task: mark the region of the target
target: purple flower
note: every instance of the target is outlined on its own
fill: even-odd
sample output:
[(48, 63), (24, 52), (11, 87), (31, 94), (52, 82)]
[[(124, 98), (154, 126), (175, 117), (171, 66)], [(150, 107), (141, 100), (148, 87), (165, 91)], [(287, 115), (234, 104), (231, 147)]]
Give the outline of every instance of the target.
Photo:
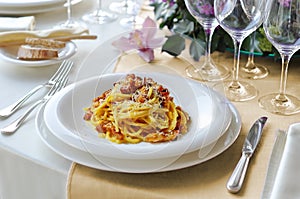
[(165, 40), (165, 37), (156, 37), (157, 32), (158, 28), (157, 28), (156, 24), (151, 18), (147, 17), (144, 22), (142, 28), (139, 30), (134, 30), (134, 31), (130, 33), (128, 38), (124, 37), (122, 37), (119, 39), (113, 42), (112, 45), (119, 49), (123, 51), (133, 50), (134, 49), (138, 50), (140, 56), (147, 62), (151, 62), (154, 58), (154, 48), (156, 48), (160, 47), (164, 44)]
[(289, 7), (291, 2), (291, 0), (278, 0), (279, 4), (283, 5), (285, 7)]
[(214, 8), (211, 4), (207, 3), (203, 5), (198, 5), (198, 7), (200, 14), (210, 15), (214, 15)]
[(163, 0), (161, 1), (169, 4), (169, 6), (173, 6), (176, 2), (176, 0)]

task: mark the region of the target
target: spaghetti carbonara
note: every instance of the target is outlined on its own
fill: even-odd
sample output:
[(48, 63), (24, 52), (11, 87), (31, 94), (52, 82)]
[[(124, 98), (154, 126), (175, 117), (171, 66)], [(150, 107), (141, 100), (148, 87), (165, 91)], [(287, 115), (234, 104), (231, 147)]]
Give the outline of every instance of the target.
[(92, 105), (85, 109), (84, 120), (89, 121), (95, 128), (100, 136), (117, 143), (127, 143), (152, 142), (152, 143), (170, 141), (176, 139), (179, 135), (187, 132), (189, 117), (187, 113), (179, 106), (176, 106), (168, 90), (150, 78), (142, 78), (133, 74), (128, 74), (125, 78), (113, 84), (113, 88), (106, 91), (99, 96), (93, 99)]

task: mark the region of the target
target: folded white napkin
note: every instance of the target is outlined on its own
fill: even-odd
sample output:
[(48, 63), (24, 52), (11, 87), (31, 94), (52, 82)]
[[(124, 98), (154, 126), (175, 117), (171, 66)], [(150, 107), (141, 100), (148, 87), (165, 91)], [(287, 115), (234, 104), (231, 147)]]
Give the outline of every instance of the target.
[(35, 17), (33, 16), (26, 16), (24, 17), (0, 17), (0, 31), (6, 31), (23, 30), (34, 30), (35, 26)]
[[(265, 192), (268, 188), (269, 194), (263, 193), (263, 199), (271, 198), (272, 199), (300, 199), (300, 123), (295, 123), (297, 124), (292, 124), (289, 128), (287, 133), (285, 145), (280, 146), (280, 143), (277, 147), (275, 143), (273, 151), (277, 152), (277, 157), (282, 159), (275, 161), (271, 158), (268, 173), (271, 172), (276, 176), (270, 177), (266, 179)], [(268, 183), (275, 184), (271, 187), (268, 186)], [(284, 136), (279, 136), (279, 138), (285, 140)], [(278, 168), (277, 172), (273, 169)], [(278, 167), (275, 165), (279, 163)], [(280, 153), (282, 153), (282, 158), (281, 156)], [(272, 179), (273, 177), (273, 183)]]

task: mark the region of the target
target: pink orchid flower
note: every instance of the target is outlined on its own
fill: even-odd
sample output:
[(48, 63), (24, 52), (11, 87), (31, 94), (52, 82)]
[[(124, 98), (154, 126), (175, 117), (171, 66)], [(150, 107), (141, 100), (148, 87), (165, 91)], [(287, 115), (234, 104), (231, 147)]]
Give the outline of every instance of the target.
[(112, 45), (119, 49), (123, 51), (133, 50), (134, 49), (138, 50), (139, 55), (147, 62), (151, 62), (154, 58), (154, 48), (157, 48), (162, 46), (165, 41), (165, 37), (156, 37), (156, 36), (158, 29), (155, 22), (149, 17), (147, 17), (144, 22), (141, 29), (139, 30), (135, 30), (129, 34), (129, 38), (123, 37), (113, 42)]

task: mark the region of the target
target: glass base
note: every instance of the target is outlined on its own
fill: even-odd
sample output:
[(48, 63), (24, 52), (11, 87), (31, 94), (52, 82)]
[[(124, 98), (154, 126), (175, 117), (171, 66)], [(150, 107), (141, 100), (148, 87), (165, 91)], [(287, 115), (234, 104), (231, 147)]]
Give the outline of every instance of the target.
[(104, 24), (109, 23), (114, 21), (119, 17), (115, 14), (111, 13), (101, 10), (97, 10), (92, 12), (88, 14), (87, 14), (82, 17), (82, 20), (88, 23), (95, 24)]
[(267, 95), (260, 98), (259, 101), (259, 106), (265, 110), (269, 112), (281, 115), (292, 115), (298, 113), (300, 113), (300, 100), (297, 98), (291, 95), (280, 95), (277, 93), (274, 93)]
[(210, 82), (223, 80), (227, 78), (230, 74), (227, 68), (224, 67), (220, 65), (216, 66), (209, 63), (205, 63), (199, 68), (194, 67), (196, 66), (191, 65), (186, 68), (186, 72), (187, 76), (193, 79), (201, 81), (208, 81)]
[(264, 66), (253, 63), (247, 63), (246, 66), (242, 67), (240, 67), (239, 73), (240, 77), (251, 79), (260, 79), (264, 78), (269, 74), (269, 70), (265, 67)]
[(258, 95), (258, 92), (256, 88), (252, 85), (246, 82), (240, 81), (236, 82), (230, 81), (222, 81), (224, 82), (217, 83), (217, 84), (213, 86), (213, 88), (221, 93), (225, 93), (223, 94), (231, 101), (246, 101), (250, 100), (254, 98)]
[(133, 27), (137, 27), (142, 25), (144, 21), (143, 18), (142, 18), (138, 16), (134, 17), (133, 16), (131, 17), (123, 18), (120, 20), (120, 24), (124, 27), (128, 27), (126, 28)]
[(77, 21), (70, 19), (72, 20), (66, 20), (68, 21), (59, 24), (53, 27), (55, 29), (75, 29), (80, 27), (84, 27), (86, 26), (81, 23)]
[(129, 11), (132, 10), (136, 3), (132, 1), (128, 0), (127, 1), (126, 3), (126, 1), (116, 2), (112, 2), (109, 6), (109, 8), (110, 10), (119, 14), (129, 14)]

